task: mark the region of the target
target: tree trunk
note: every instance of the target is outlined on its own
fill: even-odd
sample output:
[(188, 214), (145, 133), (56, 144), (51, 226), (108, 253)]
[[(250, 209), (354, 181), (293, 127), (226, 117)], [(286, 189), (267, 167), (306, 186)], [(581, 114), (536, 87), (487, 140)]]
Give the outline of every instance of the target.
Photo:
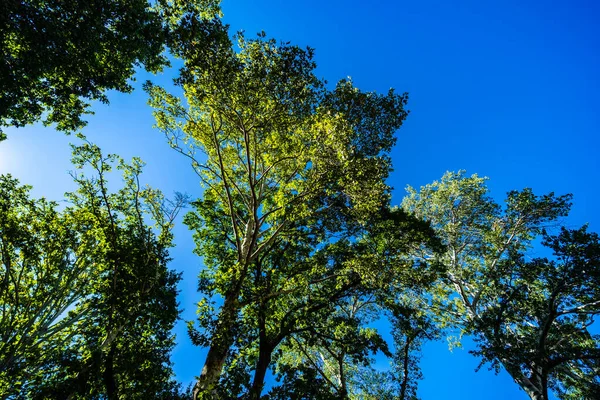
[(527, 394), (531, 400), (548, 400), (547, 375), (533, 364), (532, 368), (532, 373), (530, 377), (528, 377), (521, 373), (519, 366), (514, 366), (502, 361), (502, 363), (506, 370), (514, 380)]
[(531, 400), (549, 400), (542, 393), (536, 390), (534, 391), (526, 389), (525, 390), (527, 394)]
[(529, 386), (524, 388), (525, 390), (532, 400), (548, 400), (547, 374), (544, 370), (544, 368), (537, 365), (537, 363), (531, 363), (531, 367), (532, 371), (530, 376), (528, 380)]
[(193, 400), (197, 400), (201, 393), (213, 392), (219, 381), (229, 350), (233, 344), (235, 339), (234, 332), (238, 321), (239, 306), (238, 299), (248, 266), (251, 261), (249, 254), (252, 254), (255, 239), (254, 220), (250, 218), (246, 224), (245, 232), (241, 246), (240, 256), (238, 260), (241, 264), (241, 275), (231, 291), (225, 295), (224, 303), (218, 317), (216, 329), (213, 335), (212, 340), (206, 360), (199, 379), (196, 383), (193, 390)]
[(262, 302), (259, 305), (258, 325), (259, 323), (259, 357), (256, 365), (254, 379), (249, 394), (249, 400), (259, 400), (261, 395), (267, 370), (270, 364), (273, 350), (274, 350), (281, 340), (281, 336), (273, 340), (269, 340), (267, 335), (265, 310), (266, 308), (266, 304)]
[(533, 390), (526, 390), (526, 391), (532, 400), (549, 400), (548, 393), (547, 381), (547, 377), (545, 373), (540, 368), (534, 372), (535, 376), (533, 376), (529, 379), (531, 380), (535, 389)]
[(104, 377), (103, 375), (107, 398), (109, 400), (118, 400), (118, 389), (115, 377), (114, 368), (114, 361), (116, 350), (116, 345), (114, 341), (110, 344), (110, 349), (106, 358), (105, 362)]
[(270, 364), (272, 355), (273, 347), (268, 345), (260, 346), (259, 353), (259, 358), (257, 363), (254, 377), (252, 386), (250, 392), (250, 400), (259, 400), (261, 395), (267, 370)]
[(196, 383), (193, 390), (193, 400), (197, 400), (200, 394), (206, 392), (213, 391), (219, 380), (229, 351), (234, 341), (234, 335), (233, 331), (237, 323), (237, 316), (238, 312), (237, 301), (237, 294), (227, 296), (219, 315), (216, 330), (213, 336), (211, 345), (208, 352), (204, 366), (199, 379)]
[(406, 342), (404, 346), (403, 363), (403, 375), (400, 392), (399, 400), (406, 400), (406, 393), (408, 388), (409, 374), (409, 366), (410, 346), (413, 339), (406, 334)]

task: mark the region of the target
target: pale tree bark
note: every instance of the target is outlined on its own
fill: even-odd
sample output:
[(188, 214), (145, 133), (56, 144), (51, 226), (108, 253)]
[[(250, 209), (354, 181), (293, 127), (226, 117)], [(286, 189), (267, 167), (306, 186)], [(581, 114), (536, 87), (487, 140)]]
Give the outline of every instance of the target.
[(526, 393), (531, 400), (549, 400), (548, 394), (547, 373), (543, 368), (533, 365), (531, 369), (531, 376), (527, 377), (518, 366), (514, 366), (505, 361), (501, 360), (501, 362), (505, 369), (513, 379)]
[[(237, 323), (238, 315), (238, 309), (237, 304), (238, 292), (226, 297), (218, 318), (219, 321), (200, 376), (193, 389), (193, 400), (199, 399), (203, 393), (212, 393), (219, 380), (229, 351), (235, 339), (233, 331)], [(212, 398), (210, 394), (208, 398)]]

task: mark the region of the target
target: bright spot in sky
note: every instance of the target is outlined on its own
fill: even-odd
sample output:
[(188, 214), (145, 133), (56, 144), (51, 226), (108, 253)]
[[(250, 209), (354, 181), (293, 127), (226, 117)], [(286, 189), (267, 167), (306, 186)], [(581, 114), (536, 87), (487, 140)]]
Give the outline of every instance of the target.
[(2, 143), (0, 143), (0, 174), (8, 172), (6, 171), (9, 164), (11, 163), (8, 159), (8, 155), (7, 146)]
[(10, 143), (10, 139), (0, 142), (0, 174), (6, 174), (10, 173), (14, 175), (17, 171), (18, 167), (18, 157), (15, 155), (19, 153), (15, 150), (17, 150), (14, 145)]

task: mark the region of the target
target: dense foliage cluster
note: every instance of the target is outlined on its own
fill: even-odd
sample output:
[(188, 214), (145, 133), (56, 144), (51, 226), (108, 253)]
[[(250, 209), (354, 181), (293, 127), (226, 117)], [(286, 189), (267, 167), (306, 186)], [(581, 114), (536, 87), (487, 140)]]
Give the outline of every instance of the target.
[[(203, 196), (190, 202), (184, 195), (168, 202), (159, 191), (140, 185), (141, 160), (126, 163), (116, 155), (107, 155), (79, 134), (81, 144), (72, 148), (77, 191), (67, 194), (67, 206), (31, 197), (29, 188), (8, 175), (0, 177), (0, 393), (2, 399), (417, 399), (420, 348), (426, 341), (453, 334), (473, 336), (477, 346), (472, 353), (498, 371), (504, 368), (531, 399), (547, 400), (551, 391), (562, 399), (592, 399), (600, 397), (600, 337), (593, 333), (594, 318), (600, 313), (600, 238), (585, 227), (570, 229), (558, 224), (570, 209), (571, 195), (535, 195), (530, 189), (510, 192), (503, 206), (490, 197), (484, 178), (452, 172), (418, 190), (411, 188), (400, 206), (394, 206), (386, 180), (392, 169), (391, 153), (396, 133), (407, 116), (407, 94), (362, 92), (348, 79), (331, 86), (316, 76), (312, 50), (268, 39), (264, 33), (253, 39), (231, 34), (220, 19), (217, 1), (146, 0), (81, 2), (28, 0), (7, 2), (0, 16), (0, 126), (22, 126), (42, 119), (68, 131), (81, 127), (90, 100), (106, 100), (105, 90), (129, 91), (136, 65), (156, 72), (169, 63), (163, 49), (184, 62), (176, 82), (182, 91), (181, 98), (149, 82), (144, 85), (157, 122), (170, 147), (189, 160), (203, 188)], [(182, 220), (193, 233), (197, 253), (205, 262), (198, 279), (197, 321), (187, 321), (190, 341), (209, 350), (203, 363), (195, 366), (198, 377), (186, 394), (174, 378), (170, 356), (176, 341), (171, 331), (179, 315), (176, 286), (181, 276), (168, 268), (173, 223), (180, 209), (188, 203), (192, 207)], [(120, 189), (108, 183), (114, 167), (123, 173)], [(536, 242), (548, 249), (548, 257), (529, 257)], [(375, 356), (388, 358), (391, 367), (382, 370), (375, 367)]]
[[(93, 177), (74, 174), (79, 190), (68, 195), (70, 205), (60, 210), (56, 203), (29, 198), (28, 189), (9, 176), (2, 176), (0, 183), (0, 231), (2, 303), (0, 318), (2, 329), (0, 388), (3, 397), (32, 398), (127, 398), (155, 397), (172, 398), (179, 393), (179, 386), (173, 380), (169, 355), (175, 341), (171, 332), (177, 317), (176, 286), (179, 276), (166, 268), (171, 240), (170, 228), (178, 206), (165, 215), (165, 203), (160, 192), (139, 186), (141, 163), (136, 159), (129, 165), (112, 155), (104, 156), (96, 145), (86, 143), (73, 149), (73, 163), (78, 169), (88, 168), (95, 172)], [(125, 185), (116, 192), (108, 192), (108, 175), (115, 161), (123, 172)], [(148, 224), (148, 217), (154, 221), (154, 227)]]
[(172, 45), (179, 40), (178, 29), (201, 15), (218, 15), (218, 3), (212, 0), (186, 2), (135, 0), (107, 0), (85, 1), (57, 0), (6, 0), (0, 8), (0, 126), (23, 126), (42, 119), (45, 124), (56, 124), (57, 130), (72, 131), (85, 125), (81, 114), (89, 113), (90, 101), (108, 102), (105, 92), (112, 89), (128, 93), (133, 89), (129, 81), (139, 66), (155, 73), (170, 63), (164, 53), (165, 45)]
[[(560, 398), (579, 399), (596, 398), (600, 387), (600, 336), (593, 334), (590, 328), (600, 311), (600, 244), (598, 235), (587, 231), (586, 226), (574, 230), (558, 226), (556, 219), (569, 213), (571, 195), (534, 195), (530, 189), (508, 192), (504, 209), (489, 196), (484, 179), (475, 175), (468, 177), (462, 172), (444, 174), (441, 180), (416, 190), (408, 188), (409, 195), (403, 201), (403, 209), (429, 220), (446, 247), (442, 260), (448, 269), (434, 292), (434, 313), (443, 327), (458, 327), (462, 334), (473, 335), (478, 345), (475, 354), (498, 370), (503, 367), (532, 399), (548, 399), (548, 389), (554, 390)], [(547, 258), (531, 258), (527, 253), (538, 238), (553, 256)]]

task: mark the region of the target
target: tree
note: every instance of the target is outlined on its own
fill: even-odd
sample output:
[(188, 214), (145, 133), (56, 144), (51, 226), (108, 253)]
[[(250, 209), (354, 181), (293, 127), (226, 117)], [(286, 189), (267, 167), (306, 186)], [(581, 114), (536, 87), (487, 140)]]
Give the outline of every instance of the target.
[[(322, 398), (325, 392), (336, 399), (355, 395), (353, 380), (360, 365), (371, 363), (370, 354), (381, 350), (387, 353), (387, 346), (378, 332), (367, 325), (376, 317), (380, 317), (401, 295), (408, 297), (419, 295), (437, 274), (425, 265), (414, 262), (407, 249), (430, 241), (431, 233), (426, 224), (417, 224), (400, 209), (388, 213), (378, 213), (379, 223), (368, 224), (368, 233), (353, 242), (342, 240), (327, 245), (315, 252), (309, 245), (302, 247), (289, 244), (282, 248), (277, 248), (259, 260), (248, 283), (249, 289), (242, 294), (243, 301), (235, 343), (230, 350), (220, 381), (213, 396), (220, 398), (232, 398), (246, 396), (252, 399), (260, 398), (266, 372), (271, 364), (283, 382), (282, 387), (275, 387), (268, 394), (268, 398), (285, 398), (291, 394)], [(199, 319), (201, 326), (210, 332), (214, 322), (213, 312), (207, 302), (203, 302)], [(324, 385), (314, 394), (311, 385), (303, 385), (301, 370), (323, 379)], [(207, 334), (193, 330), (192, 339), (197, 345), (207, 344)], [(200, 286), (204, 290), (215, 281), (210, 272), (204, 271)], [(217, 231), (214, 226), (207, 226), (206, 234)], [(411, 318), (396, 314), (403, 322)]]
[[(203, 256), (207, 270), (201, 274), (200, 289), (207, 295), (200, 305), (202, 330), (190, 332), (195, 343), (208, 346), (210, 350), (194, 393), (213, 393), (236, 341), (245, 335), (239, 317), (263, 300), (302, 291), (317, 283), (328, 293), (322, 299), (354, 286), (360, 279), (347, 265), (341, 274), (332, 274), (328, 264), (313, 261), (327, 244), (350, 242), (364, 231), (366, 223), (389, 202), (389, 190), (384, 181), (390, 169), (389, 151), (394, 142), (394, 133), (406, 116), (406, 95), (362, 93), (348, 81), (341, 81), (334, 90), (327, 90), (315, 76), (311, 51), (265, 39), (247, 40), (239, 34), (236, 52), (225, 28), (213, 21), (212, 29), (201, 30), (195, 42), (182, 49), (185, 63), (179, 82), (184, 89), (187, 105), (157, 86), (147, 85), (158, 126), (166, 135), (171, 146), (189, 158), (205, 189), (203, 199), (194, 202), (195, 212), (187, 217), (186, 223), (195, 230), (197, 253)], [(318, 312), (320, 302), (299, 302), (297, 312)], [(277, 262), (278, 253), (283, 260), (292, 260), (291, 264)], [(272, 292), (261, 295), (263, 284)], [(279, 342), (268, 340), (268, 350)], [(267, 362), (273, 351), (265, 351)], [(210, 302), (221, 297), (222, 304)], [(317, 292), (308, 291), (309, 300)]]
[[(473, 334), (479, 347), (474, 353), (498, 370), (501, 365), (532, 399), (548, 400), (548, 390), (553, 389), (561, 398), (594, 398), (598, 392), (600, 338), (591, 334), (589, 327), (600, 310), (598, 236), (582, 228), (578, 230), (561, 229), (558, 235), (547, 233), (557, 225), (556, 218), (568, 215), (571, 195), (557, 196), (551, 194), (536, 197), (530, 189), (509, 192), (504, 210), (488, 195), (485, 179), (475, 175), (468, 177), (461, 171), (457, 173), (446, 173), (441, 180), (425, 186), (417, 191), (409, 187), (402, 207), (429, 221), (449, 248), (441, 260), (449, 267), (445, 280), (434, 293), (438, 302), (437, 316), (447, 326), (459, 327), (462, 334)], [(554, 254), (553, 259), (527, 257), (527, 252), (538, 237)]]
[(34, 377), (46, 360), (55, 359), (68, 341), (74, 327), (87, 313), (86, 307), (80, 306), (90, 292), (92, 283), (98, 276), (99, 270), (95, 269), (93, 261), (95, 238), (89, 232), (77, 230), (77, 223), (74, 216), (56, 211), (57, 204), (43, 200), (30, 200), (28, 187), (19, 185), (17, 180), (3, 174), (0, 178), (0, 228), (1, 270), (0, 274), (2, 306), (0, 312), (1, 341), (0, 348), (0, 394), (4, 396), (19, 393), (24, 385)]
[[(284, 384), (272, 388), (267, 397), (271, 399), (286, 399), (300, 394), (308, 398), (322, 398), (364, 400), (386, 399), (402, 400), (415, 399), (418, 382), (422, 377), (418, 364), (420, 347), (423, 340), (432, 338), (434, 331), (433, 326), (425, 321), (423, 313), (411, 308), (403, 308), (402, 315), (398, 313), (401, 307), (395, 307), (396, 317), (373, 301), (373, 297), (355, 296), (351, 299), (348, 295), (349, 301), (344, 305), (337, 304), (337, 314), (323, 320), (329, 322), (328, 329), (316, 328), (301, 335), (293, 335), (279, 350), (282, 354), (276, 365), (277, 379)], [(387, 315), (392, 327), (393, 343), (386, 343), (379, 330), (368, 326), (382, 318), (382, 315)], [(379, 352), (389, 358), (391, 368), (387, 370), (378, 370), (373, 367), (373, 355)], [(314, 380), (321, 382), (315, 386)]]
[[(393, 398), (406, 399), (415, 392), (420, 374), (418, 368), (418, 352), (422, 341), (435, 335), (434, 326), (419, 308), (420, 304), (415, 300), (425, 296), (427, 288), (438, 278), (439, 265), (425, 262), (415, 255), (425, 249), (431, 252), (440, 252), (441, 246), (428, 224), (416, 221), (401, 210), (395, 208), (378, 213), (377, 220), (370, 223), (366, 233), (345, 249), (343, 263), (360, 277), (360, 281), (339, 298), (328, 300), (329, 305), (322, 314), (308, 315), (285, 340), (278, 352), (282, 354), (277, 361), (275, 368), (284, 383), (282, 388), (273, 388), (273, 398), (284, 398), (292, 393), (304, 393), (308, 397), (323, 396), (324, 390), (333, 398), (367, 399), (380, 398)], [(391, 358), (392, 370), (378, 373), (371, 365), (373, 361), (371, 356), (379, 351)], [(389, 321), (393, 336), (393, 343), (386, 343), (380, 329), (373, 329), (372, 323), (381, 319)], [(312, 386), (303, 384), (302, 375), (308, 372), (322, 380), (319, 395), (312, 393)], [(285, 304), (293, 303), (288, 299), (284, 299)]]
[(511, 264), (507, 277), (494, 283), (503, 294), (496, 306), (484, 311), (474, 328), (479, 332), (477, 339), (481, 348), (475, 353), (494, 365), (499, 363), (498, 354), (502, 354), (502, 362), (527, 377), (521, 384), (532, 399), (548, 400), (548, 389), (554, 390), (561, 399), (597, 398), (600, 393), (600, 335), (593, 335), (590, 329), (596, 316), (600, 314), (600, 242), (597, 234), (588, 232), (585, 226), (579, 229), (562, 228), (557, 235), (543, 234), (543, 244), (553, 252), (553, 258), (535, 258), (529, 261), (521, 254), (511, 256), (506, 262)]
[[(79, 332), (84, 351), (76, 363), (73, 376), (67, 380), (73, 398), (105, 395), (110, 400), (124, 397), (139, 398), (172, 398), (178, 389), (172, 378), (169, 357), (174, 341), (171, 331), (178, 316), (175, 288), (180, 276), (167, 268), (168, 252), (172, 240), (171, 229), (174, 219), (184, 200), (181, 196), (171, 208), (160, 192), (140, 185), (139, 177), (143, 163), (135, 157), (130, 165), (115, 155), (104, 156), (97, 146), (87, 142), (74, 148), (73, 163), (79, 169), (90, 167), (97, 176), (89, 178), (81, 174), (73, 176), (81, 189), (69, 198), (77, 207), (88, 212), (98, 236), (98, 247), (101, 252), (94, 260), (103, 266), (104, 276), (89, 300), (96, 313)], [(124, 187), (113, 194), (108, 191), (108, 176), (114, 162), (123, 173)], [(147, 224), (147, 218), (154, 222), (154, 227)]]
[[(174, 341), (171, 331), (178, 315), (175, 286), (180, 276), (166, 268), (172, 221), (181, 205), (176, 204), (169, 210), (160, 192), (140, 186), (141, 161), (135, 159), (130, 166), (114, 155), (104, 156), (98, 147), (87, 142), (74, 148), (74, 163), (77, 168), (90, 168), (98, 174), (92, 178), (73, 174), (80, 190), (68, 195), (71, 204), (62, 211), (57, 211), (57, 205), (43, 200), (30, 200), (25, 189), (9, 178), (3, 178), (1, 234), (2, 238), (2, 311), (0, 315), (5, 339), (0, 352), (3, 368), (0, 377), (2, 396), (18, 394), (26, 398), (157, 398), (170, 399), (179, 396), (179, 387), (173, 380), (169, 357)], [(108, 192), (108, 175), (115, 161), (124, 173), (125, 186), (115, 193)], [(148, 217), (154, 221), (154, 227), (148, 225)]]
[(0, 126), (24, 126), (44, 118), (44, 124), (56, 123), (57, 129), (71, 132), (85, 125), (81, 114), (90, 113), (88, 102), (98, 100), (107, 103), (106, 90), (129, 92), (133, 89), (128, 81), (134, 76), (136, 68), (142, 66), (149, 71), (157, 72), (169, 63), (164, 51), (165, 46), (174, 44), (178, 35), (174, 32), (191, 20), (215, 15), (218, 11), (218, 1), (202, 0), (192, 2), (132, 0), (101, 0), (90, 2), (75, 2), (67, 0), (8, 0), (3, 2), (0, 18), (0, 53), (2, 57), (0, 64)]

